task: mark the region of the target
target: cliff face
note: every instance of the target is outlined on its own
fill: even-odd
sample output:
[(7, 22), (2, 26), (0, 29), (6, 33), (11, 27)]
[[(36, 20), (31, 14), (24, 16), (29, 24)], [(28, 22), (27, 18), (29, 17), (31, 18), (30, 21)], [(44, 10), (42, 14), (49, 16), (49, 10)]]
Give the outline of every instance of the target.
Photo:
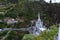
[(60, 15), (59, 17), (60, 13), (60, 3), (53, 3), (55, 4), (51, 4), (47, 10), (49, 10), (47, 12), (49, 13), (51, 18), (52, 18), (52, 22), (55, 23), (60, 23)]

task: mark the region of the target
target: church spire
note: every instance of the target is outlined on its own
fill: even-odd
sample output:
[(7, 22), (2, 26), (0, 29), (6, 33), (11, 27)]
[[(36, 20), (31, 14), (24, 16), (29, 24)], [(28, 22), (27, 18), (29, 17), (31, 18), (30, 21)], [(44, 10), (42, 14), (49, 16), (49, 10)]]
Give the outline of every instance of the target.
[(38, 13), (38, 22), (40, 19), (40, 13)]

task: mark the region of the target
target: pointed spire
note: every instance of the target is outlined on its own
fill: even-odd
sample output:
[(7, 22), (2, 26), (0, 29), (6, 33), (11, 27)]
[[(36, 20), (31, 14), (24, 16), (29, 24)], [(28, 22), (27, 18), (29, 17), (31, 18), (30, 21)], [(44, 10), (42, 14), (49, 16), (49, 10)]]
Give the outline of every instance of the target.
[(38, 13), (38, 20), (40, 20), (40, 13)]

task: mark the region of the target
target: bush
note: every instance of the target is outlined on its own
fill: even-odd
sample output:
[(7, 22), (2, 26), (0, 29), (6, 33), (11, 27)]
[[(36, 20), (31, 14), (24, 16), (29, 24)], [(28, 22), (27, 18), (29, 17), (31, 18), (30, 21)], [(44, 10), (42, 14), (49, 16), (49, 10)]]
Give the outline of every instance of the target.
[(41, 33), (37, 38), (37, 40), (54, 40), (54, 36), (57, 35), (58, 31), (58, 29), (56, 25), (52, 25), (54, 26), (51, 26), (49, 31), (47, 30)]
[(36, 40), (35, 36), (30, 34), (25, 34), (22, 40)]

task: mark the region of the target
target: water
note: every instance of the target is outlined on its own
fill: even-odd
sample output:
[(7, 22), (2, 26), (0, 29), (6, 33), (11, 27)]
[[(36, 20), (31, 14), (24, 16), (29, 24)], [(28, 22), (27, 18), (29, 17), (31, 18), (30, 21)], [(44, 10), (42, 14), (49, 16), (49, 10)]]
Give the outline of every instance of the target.
[(43, 23), (40, 18), (40, 13), (38, 13), (38, 20), (36, 22), (33, 32), (33, 34), (38, 35), (41, 33), (39, 32), (46, 30), (46, 28), (44, 28)]

